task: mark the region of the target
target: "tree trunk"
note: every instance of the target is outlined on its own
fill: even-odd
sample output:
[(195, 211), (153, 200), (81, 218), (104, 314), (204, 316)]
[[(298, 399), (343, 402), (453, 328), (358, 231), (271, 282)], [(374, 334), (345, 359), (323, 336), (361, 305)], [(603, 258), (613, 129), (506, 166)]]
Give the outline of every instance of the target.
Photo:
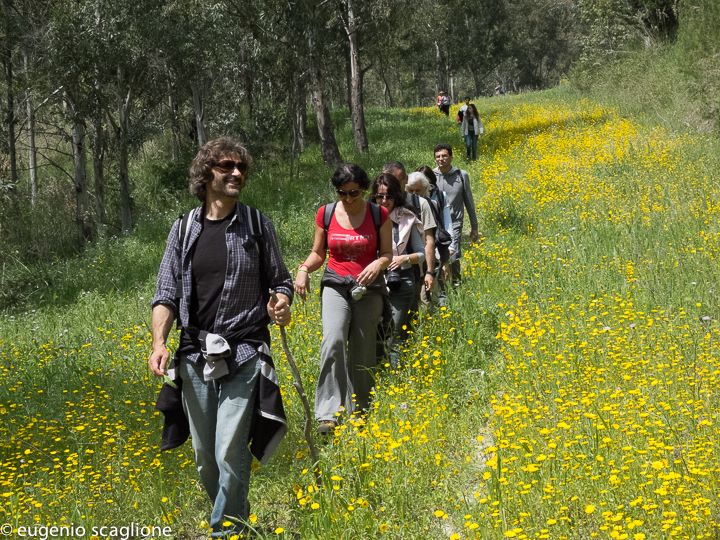
[(5, 21), (4, 30), (5, 36), (4, 43), (5, 45), (2, 52), (6, 89), (6, 111), (5, 124), (7, 131), (8, 156), (10, 168), (10, 190), (14, 192), (17, 187), (18, 179), (15, 126), (16, 122), (14, 99), (14, 76), (12, 62), (12, 48), (13, 32), (11, 22), (11, 6), (9, 0), (2, 0), (2, 7), (3, 17)]
[(197, 137), (197, 145), (200, 147), (204, 145), (207, 141), (204, 120), (204, 100), (202, 88), (200, 83), (194, 82), (191, 85), (195, 125), (195, 130)]
[(324, 80), (318, 57), (313, 34), (311, 32), (308, 37), (310, 56), (310, 70), (312, 82), (312, 86), (311, 97), (315, 113), (317, 126), (320, 139), (322, 155), (325, 163), (333, 166), (339, 164), (342, 160), (338, 146), (335, 137), (331, 119), (325, 95)]
[(72, 146), (74, 165), (74, 183), (76, 203), (76, 222), (78, 233), (78, 242), (80, 246), (92, 238), (92, 228), (89, 218), (89, 199), (87, 191), (86, 158), (85, 140), (86, 136), (85, 126), (82, 120), (77, 113), (73, 103), (72, 134)]
[(470, 66), (470, 71), (472, 75), (475, 88), (475, 96), (480, 96), (484, 94), (482, 83), (482, 79), (476, 69), (473, 69), (473, 66)]
[(444, 67), (443, 56), (438, 42), (436, 41), (434, 42), (436, 54), (436, 95), (442, 90), (447, 91), (447, 84), (445, 76)]
[(97, 222), (102, 232), (107, 222), (107, 215), (105, 203), (104, 155), (105, 149), (105, 136), (102, 121), (101, 111), (97, 110), (95, 116), (93, 123), (92, 153), (95, 202), (95, 210)]
[(168, 99), (169, 115), (172, 139), (171, 155), (173, 162), (177, 163), (180, 159), (181, 155), (181, 139), (180, 126), (178, 116), (178, 105), (174, 90), (170, 84)]
[(391, 108), (395, 106), (390, 87), (387, 78), (385, 71), (382, 67), (377, 71), (379, 71), (379, 75), (383, 83), (383, 92), (385, 100), (387, 106)]
[(132, 88), (127, 87), (123, 70), (118, 67), (118, 123), (116, 128), (118, 148), (118, 176), (120, 192), (120, 212), (122, 233), (129, 233), (132, 229), (133, 218), (132, 213), (133, 204), (130, 187), (128, 166), (129, 162), (129, 141), (130, 113), (132, 105)]
[(257, 123), (255, 116), (255, 75), (254, 70), (250, 68), (251, 62), (248, 58), (248, 54), (245, 46), (240, 47), (240, 60), (243, 67), (243, 87), (249, 115), (253, 121), (254, 126)]
[(292, 117), (293, 139), (293, 155), (296, 156), (304, 151), (307, 143), (307, 120), (306, 91), (305, 82), (302, 76), (295, 76), (293, 83), (293, 112)]
[(31, 88), (31, 80), (29, 72), (29, 51), (24, 46), (23, 51), (23, 59), (25, 75), (26, 89), (26, 107), (28, 123), (28, 166), (30, 186), (30, 199), (31, 207), (35, 207), (37, 201), (38, 189), (37, 164), (37, 151), (35, 134), (36, 126), (35, 114)]
[(358, 34), (353, 8), (353, 4), (352, 0), (346, 0), (347, 4), (347, 21), (346, 32), (348, 37), (350, 60), (351, 88), (350, 94), (351, 100), (351, 110), (353, 130), (356, 147), (360, 153), (368, 153), (368, 142), (364, 116), (363, 99), (363, 73), (360, 68)]

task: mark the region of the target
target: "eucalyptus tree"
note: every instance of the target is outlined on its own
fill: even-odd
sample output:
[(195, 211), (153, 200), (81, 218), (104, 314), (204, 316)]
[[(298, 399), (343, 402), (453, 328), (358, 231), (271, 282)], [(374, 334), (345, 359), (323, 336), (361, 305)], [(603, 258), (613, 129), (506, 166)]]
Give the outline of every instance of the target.
[(0, 0), (2, 19), (1, 33), (2, 40), (0, 44), (5, 88), (5, 116), (4, 116), (6, 147), (10, 177), (5, 190), (12, 192), (16, 190), (18, 179), (16, 144), (16, 133), (15, 129), (17, 121), (15, 107), (15, 75), (13, 55), (18, 43), (18, 34), (16, 9), (11, 0)]
[[(286, 94), (285, 102), (292, 110), (293, 138), (295, 149), (303, 140), (306, 83), (310, 90), (310, 97), (315, 115), (322, 155), (324, 162), (331, 165), (341, 162), (341, 156), (335, 137), (326, 90), (326, 77), (331, 74), (328, 56), (339, 34), (334, 26), (335, 13), (329, 0), (318, 2), (311, 0), (286, 0), (281, 4), (267, 0), (227, 0), (234, 12), (245, 24), (248, 31), (252, 33), (256, 42), (262, 45), (262, 54), (255, 57), (254, 61), (269, 62), (272, 55), (277, 59), (269, 74), (269, 87), (284, 89)], [(277, 68), (285, 69), (288, 76), (284, 78)]]

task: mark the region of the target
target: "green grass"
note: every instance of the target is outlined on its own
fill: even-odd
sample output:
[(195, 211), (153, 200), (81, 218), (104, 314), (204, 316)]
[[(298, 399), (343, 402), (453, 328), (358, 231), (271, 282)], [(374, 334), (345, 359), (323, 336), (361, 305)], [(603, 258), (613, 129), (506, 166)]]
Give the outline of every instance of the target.
[[(302, 411), (274, 331), (275, 353), (291, 429), (272, 463), (254, 470), (251, 497), (254, 526), (262, 538), (617, 538), (713, 537), (718, 513), (717, 382), (720, 335), (715, 274), (720, 250), (717, 141), (661, 129), (652, 119), (624, 118), (617, 109), (582, 100), (569, 89), (477, 101), (486, 126), (478, 162), (465, 165), (457, 126), (433, 110), (369, 109), (370, 154), (355, 155), (347, 113), (335, 114), (343, 158), (361, 163), (373, 177), (387, 160), (402, 160), (410, 170), (432, 162), (432, 147), (443, 140), (454, 144), (456, 163), (470, 170), (484, 238), (465, 252), (466, 281), (450, 298), (449, 309), (421, 314), (399, 369), (380, 369), (373, 407), (367, 418), (350, 421), (321, 444), (321, 485), (316, 485), (302, 431)], [(169, 224), (194, 202), (184, 197), (143, 218), (135, 236), (102, 241), (78, 258), (27, 268), (26, 299), (0, 318), (0, 520), (14, 524), (169, 525), (180, 539), (200, 534), (210, 506), (198, 483), (189, 446), (159, 454), (160, 416), (152, 409), (159, 383), (147, 373), (149, 302)], [(270, 215), (279, 232), (288, 267), (296, 266), (310, 250), (314, 211), (331, 197), (330, 170), (318, 161), (319, 149), (312, 147), (295, 163), (262, 163), (242, 198)], [(320, 336), (319, 301), (313, 294), (306, 303), (297, 302), (287, 336), (311, 394), (317, 377)]]

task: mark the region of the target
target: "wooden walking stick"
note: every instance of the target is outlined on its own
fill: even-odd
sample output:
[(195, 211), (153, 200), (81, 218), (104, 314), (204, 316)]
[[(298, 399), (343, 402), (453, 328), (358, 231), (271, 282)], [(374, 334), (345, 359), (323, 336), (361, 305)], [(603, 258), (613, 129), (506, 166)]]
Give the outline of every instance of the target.
[[(280, 326), (280, 331), (282, 346), (293, 376), (294, 381), (293, 385), (298, 393), (303, 406), (305, 419), (304, 430), (304, 435), (308, 445), (311, 457), (313, 461), (313, 469), (318, 485), (321, 481), (320, 472), (316, 469), (319, 462), (319, 457), (312, 433), (312, 415), (308, 399), (304, 389), (299, 369), (289, 348), (287, 341), (286, 332), (284, 326)], [(278, 299), (274, 290), (269, 290), (273, 301), (277, 302)]]

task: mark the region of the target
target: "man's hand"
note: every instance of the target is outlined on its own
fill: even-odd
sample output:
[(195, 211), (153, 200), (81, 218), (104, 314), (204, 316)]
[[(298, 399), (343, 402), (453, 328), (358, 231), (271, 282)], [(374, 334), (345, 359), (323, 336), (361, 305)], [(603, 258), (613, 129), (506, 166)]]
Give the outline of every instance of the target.
[(471, 242), (477, 242), (479, 238), (479, 233), (477, 229), (471, 229), (470, 234), (470, 238)]
[(164, 376), (166, 372), (166, 367), (168, 363), (170, 355), (168, 350), (163, 343), (162, 345), (154, 346), (148, 361), (149, 368), (154, 375), (160, 377)]
[(291, 321), (290, 301), (289, 297), (282, 293), (276, 293), (273, 297), (272, 294), (267, 305), (267, 312), (271, 319), (280, 326), (287, 326)]
[(174, 311), (167, 306), (160, 303), (153, 307), (152, 314), (151, 330), (152, 336), (152, 351), (148, 361), (149, 368), (154, 375), (160, 377), (165, 374), (170, 355), (168, 350), (165, 344), (174, 320)]

